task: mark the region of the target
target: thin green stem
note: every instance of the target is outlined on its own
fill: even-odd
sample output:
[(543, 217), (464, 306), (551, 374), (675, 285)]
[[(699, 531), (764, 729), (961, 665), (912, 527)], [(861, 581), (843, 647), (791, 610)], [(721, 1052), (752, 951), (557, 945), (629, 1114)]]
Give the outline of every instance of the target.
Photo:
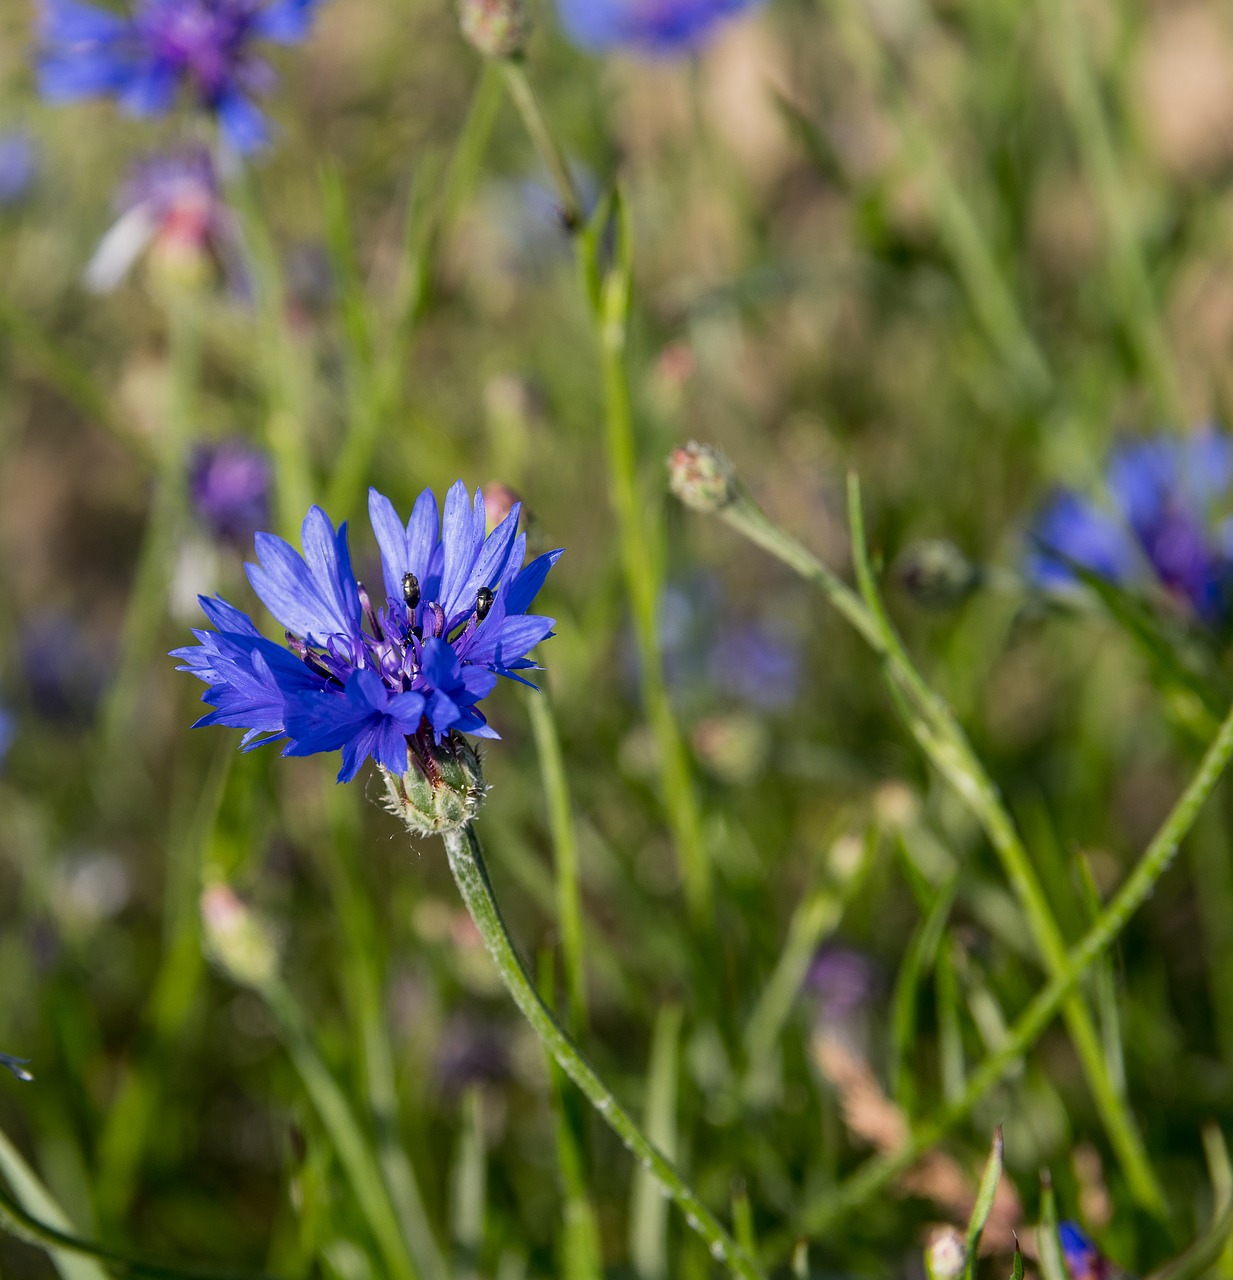
[(706, 1244), (713, 1258), (743, 1280), (764, 1280), (758, 1266), (723, 1227), (676, 1168), (650, 1140), (579, 1051), (540, 997), (512, 942), (488, 876), (479, 839), (472, 825), (443, 834), (449, 863), (461, 895), (509, 994), (551, 1055), (646, 1171), (651, 1173), (684, 1214), (687, 1224)]
[(127, 795), (137, 757), (124, 745), (131, 734), (161, 627), (167, 617), (167, 601), (174, 561), (187, 507), (187, 454), (192, 432), (201, 357), (201, 300), (188, 293), (172, 299), (168, 310), (169, 400), (157, 446), (157, 472), (153, 496), (122, 628), (121, 659), (101, 710), (96, 753), (102, 764), (97, 780), (99, 799), (106, 808)]
[(275, 462), (277, 523), (284, 536), (294, 540), (315, 494), (306, 423), (308, 371), (293, 344), (285, 318), (285, 289), (277, 251), (248, 173), (241, 169), (233, 183), (232, 199), (241, 214), (255, 291), (260, 360), (263, 365), (266, 396), (266, 439)]
[(258, 989), (276, 1018), (287, 1050), (316, 1109), (352, 1186), (358, 1207), (366, 1219), (391, 1280), (420, 1280), (421, 1273), (409, 1250), (378, 1163), (346, 1097), (320, 1055), (302, 1011), (289, 990), (278, 981)]
[(906, 1146), (891, 1154), (875, 1157), (842, 1186), (804, 1214), (805, 1228), (820, 1233), (877, 1195), (914, 1164), (922, 1154), (968, 1116), (989, 1091), (1016, 1067), (1069, 999), (1079, 983), (1114, 942), (1165, 874), (1233, 755), (1233, 714), (1231, 710), (1204, 756), (1199, 768), (1127, 880), (1079, 943), (1067, 953), (1062, 967), (1033, 999), (1011, 1029), (1003, 1046), (973, 1073), (962, 1096), (916, 1128)]
[[(866, 546), (859, 488), (854, 476), (848, 481), (855, 567), (861, 594), (854, 593), (800, 544), (765, 515), (742, 488), (720, 512), (724, 520), (819, 587), (883, 660), (893, 687), (902, 693), (904, 718), (923, 751), (968, 804), (987, 834), (1026, 918), (1036, 949), (1049, 975), (1056, 978), (1065, 968), (1066, 946), (1032, 862), (994, 785), (946, 703), (930, 688), (912, 664), (878, 597)], [(1076, 992), (1065, 999), (1065, 1017), (1075, 1049), (1108, 1134), (1138, 1201), (1160, 1216), (1167, 1212), (1167, 1203), (1128, 1108), (1111, 1081), (1098, 1032), (1082, 996)]]
[[(373, 334), (366, 334), (357, 342), (353, 333), (348, 345), (351, 351), (347, 373), (349, 397), (346, 433), (328, 485), (327, 508), (344, 514), (351, 511), (361, 492), (383, 429), (397, 410), (415, 330), (429, 294), (434, 259), (441, 236), (474, 185), (482, 156), (487, 148), (503, 92), (502, 81), (493, 67), (487, 65), (477, 82), (468, 111), (442, 180), (433, 195), (422, 193), (418, 181), (410, 197), (401, 271), (394, 287), (389, 319), (380, 325), (381, 345), (374, 350)], [(339, 243), (339, 232), (346, 228), (341, 187), (335, 174), (326, 191), (333, 194), (331, 226), (335, 260), (348, 265), (344, 300), (366, 328), (366, 313), (358, 275), (350, 261), (350, 242)]]
[(533, 88), (520, 61), (516, 59), (505, 59), (500, 64), (507, 88), (535, 148), (556, 186), (566, 223), (572, 229), (580, 228), (585, 220), (585, 207), (564, 155), (547, 123)]
[[(659, 643), (658, 603), (661, 587), (662, 521), (651, 522), (638, 480), (636, 440), (626, 361), (626, 348), (631, 286), (627, 221), (618, 200), (614, 212), (618, 227), (617, 262), (602, 279), (594, 311), (602, 371), (610, 500), (617, 520), (619, 549), (635, 633), (642, 698), (660, 758), (660, 792), (680, 862), (687, 901), (695, 925), (705, 933), (713, 928), (713, 896), (711, 864), (705, 841), (693, 772), (667, 689)], [(587, 252), (592, 255), (599, 252), (593, 237), (587, 236)]]
[(43, 1217), (36, 1216), (0, 1184), (0, 1229), (52, 1255), (60, 1265), (63, 1255), (96, 1260), (111, 1274), (136, 1280), (268, 1280), (254, 1273), (142, 1259), (77, 1236), (65, 1227), (44, 1221), (48, 1215), (62, 1220), (62, 1214), (6, 1136), (0, 1132), (0, 1160), (10, 1183), (23, 1183), (22, 1198), (36, 1198), (42, 1205)]
[(1121, 319), (1152, 390), (1156, 411), (1167, 420), (1176, 421), (1181, 408), (1181, 397), (1136, 225), (1135, 206), (1120, 170), (1078, 5), (1072, 0), (1039, 0), (1041, 26), (1046, 34), (1080, 152), (1109, 233), (1114, 294), (1121, 305)]
[(587, 1025), (586, 973), (582, 907), (579, 886), (577, 836), (557, 725), (546, 694), (533, 695), (527, 700), (548, 807), (554, 849), (557, 910), (573, 1034), (580, 1035)]

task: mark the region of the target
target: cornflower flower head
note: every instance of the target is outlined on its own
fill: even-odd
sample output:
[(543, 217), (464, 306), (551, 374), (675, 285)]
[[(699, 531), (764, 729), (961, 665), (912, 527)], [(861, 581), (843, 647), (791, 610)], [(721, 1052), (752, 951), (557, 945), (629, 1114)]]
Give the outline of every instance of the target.
[(84, 282), (96, 293), (115, 289), (147, 250), (160, 278), (183, 285), (194, 285), (216, 274), (226, 275), (237, 289), (243, 287), (245, 277), (241, 261), (239, 231), (231, 212), (223, 201), (214, 162), (207, 148), (195, 146), (147, 157), (135, 165), (116, 198), (120, 216), (104, 236), (87, 267)]
[(558, 0), (558, 10), (565, 30), (570, 39), (582, 48), (597, 51), (626, 47), (640, 53), (667, 57), (687, 55), (699, 49), (713, 37), (722, 23), (755, 7), (759, 0)]
[(1030, 579), (1050, 590), (1074, 583), (1077, 568), (1121, 586), (1155, 585), (1183, 604), (1204, 623), (1213, 627), (1228, 621), (1233, 603), (1233, 521), (1221, 508), (1233, 495), (1233, 439), (1209, 426), (1185, 438), (1159, 437), (1123, 443), (1111, 456), (1104, 481), (1110, 502), (1103, 504), (1065, 489), (1054, 496), (1039, 514), (1032, 529), (1026, 567)]
[(1094, 1244), (1075, 1223), (1067, 1221), (1059, 1224), (1058, 1234), (1066, 1267), (1070, 1280), (1110, 1280), (1117, 1272), (1110, 1262), (1099, 1251)]
[(41, 91), (47, 100), (62, 101), (101, 96), (113, 98), (126, 110), (138, 116), (167, 114), (184, 91), (197, 107), (215, 117), (224, 140), (239, 153), (253, 151), (268, 142), (267, 124), (251, 98), (268, 90), (274, 76), (269, 66), (253, 49), (258, 42), (295, 43), (306, 37), (319, 0), (138, 0), (130, 15), (120, 14), (76, 0), (43, 0), (41, 27), (42, 52), (39, 65)]
[(252, 587), (286, 631), (285, 646), (262, 637), (249, 617), (221, 599), (202, 598), (202, 607), (215, 629), (194, 631), (199, 644), (174, 651), (184, 670), (208, 684), (203, 700), (214, 708), (197, 722), (245, 729), (242, 750), (281, 741), (284, 755), (299, 756), (342, 750), (340, 781), (350, 781), (369, 758), (383, 769), (392, 804), (425, 779), (435, 789), (443, 772), (462, 755), (471, 774), (475, 756), (457, 735), (498, 738), (478, 706), (504, 676), (529, 684), (520, 673), (535, 667), (529, 650), (550, 635), (554, 620), (527, 612), (560, 551), (548, 552), (524, 566), (526, 535), (518, 533), (519, 506), (487, 535), (482, 493), (470, 500), (461, 480), (449, 490), (442, 515), (430, 490), (421, 494), (405, 526), (386, 497), (370, 490), (369, 512), (382, 560), (384, 603), (376, 604), (353, 573), (345, 524), (337, 530), (319, 506), (309, 510), (302, 527), (303, 556), (282, 539), (264, 532), (256, 536), (258, 563), (246, 566)]
[(218, 541), (246, 546), (270, 519), (272, 468), (266, 453), (240, 440), (227, 441), (200, 445), (193, 451), (189, 467), (189, 491), (194, 510)]

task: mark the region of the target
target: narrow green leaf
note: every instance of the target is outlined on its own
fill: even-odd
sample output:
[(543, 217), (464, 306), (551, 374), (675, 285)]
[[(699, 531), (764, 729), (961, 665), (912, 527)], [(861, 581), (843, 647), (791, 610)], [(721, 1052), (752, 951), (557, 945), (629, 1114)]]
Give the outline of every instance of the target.
[(970, 1277), (975, 1277), (977, 1254), (982, 1233), (992, 1212), (1004, 1166), (1004, 1144), (1002, 1126), (996, 1128), (987, 1163), (979, 1185), (973, 1211), (968, 1224), (965, 1237), (966, 1274)]
[[(679, 1046), (682, 1012), (679, 1006), (667, 1005), (660, 1009), (654, 1029), (648, 1074), (645, 1126), (648, 1137), (670, 1159), (675, 1158), (677, 1142), (677, 1093), (679, 1069)], [(634, 1174), (630, 1223), (630, 1253), (634, 1268), (641, 1280), (659, 1280), (668, 1275), (668, 1205), (653, 1174), (639, 1168)]]

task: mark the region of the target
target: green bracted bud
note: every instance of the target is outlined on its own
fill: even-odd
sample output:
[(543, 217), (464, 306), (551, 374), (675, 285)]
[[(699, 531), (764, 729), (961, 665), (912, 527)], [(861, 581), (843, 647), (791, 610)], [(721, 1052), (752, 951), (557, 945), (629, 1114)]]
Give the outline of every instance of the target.
[(674, 450), (668, 460), (669, 482), (673, 494), (690, 508), (706, 514), (715, 514), (730, 506), (738, 497), (734, 468), (727, 456), (715, 446), (691, 442)]
[(200, 905), (204, 946), (208, 958), (237, 984), (259, 990), (267, 988), (277, 980), (279, 965), (279, 948), (273, 927), (239, 898), (228, 885), (216, 881), (204, 888)]
[(467, 42), (486, 58), (510, 59), (520, 57), (525, 49), (530, 25), (525, 0), (460, 0), (459, 16), (462, 33)]
[(967, 1249), (965, 1240), (961, 1232), (952, 1226), (945, 1226), (937, 1229), (930, 1238), (925, 1249), (925, 1267), (929, 1280), (959, 1280), (967, 1266)]
[(434, 835), (462, 829), (476, 818), (486, 792), (479, 753), (460, 735), (452, 734), (441, 745), (417, 737), (413, 742), (407, 771), (400, 776), (381, 769), (386, 789), (386, 808), (403, 822), (412, 834)]
[(931, 609), (951, 608), (960, 604), (981, 585), (982, 574), (979, 567), (973, 563), (950, 540), (932, 539), (914, 544), (905, 551), (897, 565), (897, 576), (904, 589), (918, 604)]

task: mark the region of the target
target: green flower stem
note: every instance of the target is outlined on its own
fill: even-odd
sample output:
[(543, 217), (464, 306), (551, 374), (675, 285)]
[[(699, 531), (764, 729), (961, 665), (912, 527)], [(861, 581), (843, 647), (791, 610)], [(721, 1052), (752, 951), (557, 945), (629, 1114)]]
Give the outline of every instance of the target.
[[(410, 199), (400, 275), (394, 286), (389, 316), (380, 323), (380, 347), (369, 330), (369, 313), (350, 254), (350, 244), (337, 245), (337, 206), (331, 219), (335, 261), (342, 259), (343, 308), (349, 312), (348, 407), (346, 432), (327, 489), (327, 509), (349, 513), (360, 498), (381, 433), (397, 411), (415, 330), (428, 298), (435, 254), (443, 230), (448, 226), (473, 187), (503, 96), (503, 82), (494, 67), (486, 66), (476, 85), (469, 109), (441, 181), (432, 195), (422, 193), (418, 181)], [(335, 189), (336, 203), (341, 203), (341, 184)], [(326, 195), (339, 180), (332, 174)]]
[(346, 1096), (320, 1056), (304, 1014), (289, 990), (277, 980), (257, 988), (278, 1022), (285, 1047), (318, 1114), (352, 1186), (359, 1207), (379, 1248), (389, 1280), (420, 1280), (421, 1273), (412, 1256), (376, 1158)]
[(1083, 938), (1068, 952), (1060, 969), (1033, 999), (1011, 1029), (1003, 1046), (973, 1073), (962, 1096), (919, 1125), (901, 1150), (872, 1159), (837, 1191), (806, 1211), (803, 1224), (812, 1232), (824, 1231), (886, 1189), (895, 1179), (910, 1168), (922, 1154), (968, 1116), (988, 1092), (1017, 1066), (1069, 999), (1079, 983), (1106, 952), (1159, 883), (1233, 755), (1233, 713), (1231, 709), (1204, 756), (1199, 768), (1128, 878)]
[[(1032, 862), (994, 785), (946, 703), (925, 683), (905, 651), (878, 598), (866, 550), (859, 487), (853, 475), (848, 484), (855, 564), (863, 599), (761, 511), (742, 488), (720, 513), (726, 522), (819, 587), (884, 662), (904, 718), (923, 751), (968, 804), (986, 832), (1026, 918), (1035, 946), (1051, 979), (1065, 973), (1066, 946)], [(1065, 996), (1064, 1014), (1075, 1049), (1108, 1134), (1137, 1200), (1159, 1216), (1167, 1213), (1167, 1200), (1152, 1170), (1132, 1117), (1110, 1078), (1099, 1035), (1083, 997), (1077, 992)]]
[(551, 1055), (648, 1173), (652, 1174), (684, 1214), (687, 1223), (707, 1245), (713, 1258), (742, 1280), (764, 1280), (759, 1267), (720, 1224), (670, 1161), (658, 1150), (571, 1041), (541, 998), (515, 949), (503, 919), (486, 868), (479, 839), (472, 825), (443, 834), (450, 866), (464, 902), (511, 997)]
[(987, 340), (1027, 392), (1042, 399), (1053, 390), (1053, 376), (1044, 355), (1023, 318), (1011, 288), (1004, 275), (991, 242), (962, 186), (952, 177), (928, 124), (915, 108), (915, 98), (903, 87), (909, 83), (910, 69), (879, 41), (871, 26), (870, 10), (852, 0), (841, 0), (832, 10), (841, 40), (863, 76), (887, 102), (903, 142), (909, 164), (922, 180), (929, 195), (937, 235), (949, 256)]
[(585, 207), (564, 155), (548, 125), (522, 62), (517, 59), (504, 59), (500, 64), (509, 93), (537, 152), (547, 168), (556, 187), (566, 223), (572, 229), (580, 229), (586, 219)]
[(157, 470), (154, 493), (122, 628), (121, 659), (100, 713), (97, 750), (102, 766), (97, 775), (97, 793), (103, 808), (113, 808), (127, 793), (137, 756), (125, 746), (134, 726), (143, 687), (148, 678), (158, 636), (167, 615), (167, 599), (178, 542), (187, 510), (187, 448), (191, 437), (201, 357), (201, 299), (188, 293), (172, 298), (168, 310), (168, 340), (170, 371), (169, 403), (156, 444)]
[(231, 197), (241, 216), (256, 300), (258, 357), (263, 369), (266, 397), (266, 439), (275, 464), (277, 521), (280, 532), (294, 542), (314, 495), (314, 483), (306, 429), (308, 372), (285, 322), (285, 290), (276, 246), (267, 226), (249, 174), (241, 168), (232, 185)]
[[(659, 522), (649, 523), (644, 495), (639, 492), (636, 440), (626, 361), (632, 266), (628, 221), (619, 194), (584, 227), (584, 208), (563, 155), (541, 110), (521, 62), (507, 59), (502, 64), (509, 90), (535, 148), (552, 175), (569, 225), (577, 230), (578, 260), (584, 291), (596, 328), (602, 369), (610, 499), (617, 521), (621, 560), (633, 619), (643, 702), (660, 757), (662, 799), (680, 861), (687, 900), (696, 927), (706, 934), (714, 928), (711, 866), (703, 835), (700, 810), (688, 754), (667, 693), (659, 647), (658, 618), (661, 555)], [(605, 271), (603, 243), (609, 212), (618, 231), (615, 260)]]
[(687, 749), (669, 697), (660, 650), (658, 609), (661, 587), (662, 523), (657, 514), (653, 525), (638, 482), (636, 442), (626, 359), (631, 281), (629, 231), (623, 206), (618, 198), (612, 211), (618, 227), (616, 261), (604, 276), (599, 272), (599, 236), (592, 227), (583, 239), (585, 274), (600, 283), (593, 301), (602, 370), (610, 499), (617, 519), (619, 548), (635, 632), (642, 697), (659, 754), (661, 795), (682, 869), (686, 896), (694, 923), (704, 934), (714, 929), (711, 863), (705, 842), (695, 783)]
[(587, 1025), (586, 971), (582, 908), (579, 887), (577, 836), (557, 725), (546, 693), (532, 694), (527, 700), (549, 812), (555, 859), (555, 877), (557, 909), (569, 1001), (571, 1030), (577, 1037)]
[(89, 1260), (97, 1261), (109, 1274), (141, 1280), (269, 1280), (255, 1273), (141, 1259), (82, 1238), (70, 1232), (63, 1212), (27, 1165), (6, 1135), (0, 1132), (0, 1168), (17, 1195), (0, 1185), (0, 1229), (51, 1255), (61, 1273), (79, 1280), (91, 1280), (98, 1270)]
[(1074, 128), (1077, 144), (1109, 233), (1113, 290), (1121, 305), (1121, 318), (1151, 389), (1157, 412), (1167, 421), (1178, 421), (1182, 401), (1136, 226), (1135, 205), (1122, 178), (1101, 99), (1101, 91), (1088, 51), (1088, 43), (1076, 0), (1038, 0), (1042, 27), (1050, 46), (1051, 64), (1057, 68), (1062, 94)]

